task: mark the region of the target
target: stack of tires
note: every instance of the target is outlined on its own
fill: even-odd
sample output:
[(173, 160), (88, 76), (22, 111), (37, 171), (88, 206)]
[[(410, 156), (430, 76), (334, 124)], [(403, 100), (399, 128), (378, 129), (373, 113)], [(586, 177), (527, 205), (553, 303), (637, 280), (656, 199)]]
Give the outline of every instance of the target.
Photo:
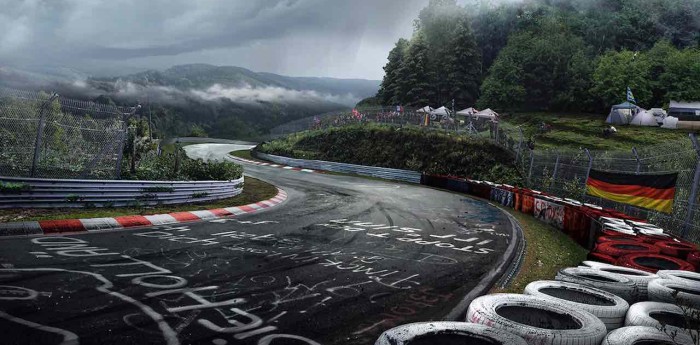
[(700, 273), (674, 270), (661, 270), (656, 273), (586, 260), (582, 266), (562, 269), (553, 281), (538, 281), (530, 283), (521, 294), (494, 294), (480, 297), (472, 301), (468, 309), (465, 322), (431, 322), (407, 324), (384, 332), (374, 345), (480, 344), (519, 344), (596, 345), (671, 344), (700, 345), (700, 324), (691, 323), (700, 321)]
[(633, 268), (653, 273), (662, 270), (678, 270), (697, 271), (700, 267), (700, 253), (696, 245), (665, 233), (662, 229), (651, 224), (609, 217), (600, 217), (599, 220), (602, 225), (594, 247), (589, 254), (588, 259), (616, 265)]

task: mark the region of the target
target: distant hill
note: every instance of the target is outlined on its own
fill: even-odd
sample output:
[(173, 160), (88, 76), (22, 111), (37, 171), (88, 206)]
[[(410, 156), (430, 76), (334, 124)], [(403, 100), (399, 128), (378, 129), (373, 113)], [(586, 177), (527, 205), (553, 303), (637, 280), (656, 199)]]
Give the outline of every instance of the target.
[(232, 66), (216, 66), (205, 64), (190, 64), (186, 65), (177, 65), (162, 71), (152, 70), (124, 76), (108, 78), (90, 78), (96, 82), (123, 80), (145, 86), (164, 86), (173, 87), (184, 90), (191, 89), (205, 89), (217, 84), (228, 88), (247, 87), (257, 88), (268, 87), (276, 87), (299, 91), (314, 91), (323, 95), (347, 97), (348, 101), (343, 104), (349, 106), (355, 105), (352, 100), (356, 101), (376, 94), (379, 87), (380, 81), (376, 80), (326, 78), (310, 77), (291, 77), (270, 73), (254, 72), (244, 68)]

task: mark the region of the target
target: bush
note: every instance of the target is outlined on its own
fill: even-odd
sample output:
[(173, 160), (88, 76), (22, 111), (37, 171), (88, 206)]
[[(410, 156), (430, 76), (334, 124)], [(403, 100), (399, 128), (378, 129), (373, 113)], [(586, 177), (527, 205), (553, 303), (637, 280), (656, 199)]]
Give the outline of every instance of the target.
[(226, 161), (214, 162), (205, 162), (200, 159), (195, 160), (191, 159), (187, 159), (183, 161), (182, 168), (182, 174), (190, 180), (200, 181), (213, 180), (232, 180), (240, 178), (243, 174), (243, 170), (241, 166), (231, 162)]
[[(181, 149), (174, 153), (158, 155), (149, 153), (143, 157), (138, 166), (135, 174), (130, 174), (129, 171), (128, 163), (123, 162), (122, 171), (122, 178), (133, 180), (170, 181), (214, 181), (234, 180), (240, 178), (243, 174), (243, 170), (241, 166), (231, 162), (226, 161), (218, 162), (205, 162), (200, 159), (195, 160), (189, 158), (184, 154), (184, 150)], [(177, 160), (178, 154), (180, 158), (180, 163), (178, 168)]]

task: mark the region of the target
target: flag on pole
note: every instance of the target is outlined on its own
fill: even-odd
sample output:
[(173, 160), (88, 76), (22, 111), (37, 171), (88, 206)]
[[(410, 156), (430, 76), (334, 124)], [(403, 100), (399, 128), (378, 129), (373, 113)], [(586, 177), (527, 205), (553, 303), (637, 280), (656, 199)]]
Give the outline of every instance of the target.
[(617, 202), (654, 210), (671, 214), (675, 195), (678, 173), (651, 175), (644, 175), (617, 173), (595, 170), (591, 170), (586, 184), (587, 194)]
[(627, 100), (628, 102), (636, 104), (636, 99), (635, 99), (631, 89), (628, 85), (626, 94)]

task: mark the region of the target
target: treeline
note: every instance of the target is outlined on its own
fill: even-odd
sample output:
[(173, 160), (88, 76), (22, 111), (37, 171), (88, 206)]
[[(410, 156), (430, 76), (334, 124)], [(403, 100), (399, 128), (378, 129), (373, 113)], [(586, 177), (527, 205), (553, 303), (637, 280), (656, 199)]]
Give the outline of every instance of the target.
[(473, 5), (459, 6), (455, 0), (431, 0), (415, 22), (413, 38), (399, 40), (389, 55), (381, 88), (377, 96), (386, 105), (434, 106), (449, 105), (453, 98), (458, 109), (473, 106), (512, 110), (575, 111), (600, 111), (612, 104), (624, 101), (626, 87), (630, 86), (641, 105), (646, 107), (661, 106), (670, 100), (700, 100), (700, 0), (535, 0), (492, 5), (476, 0)]

